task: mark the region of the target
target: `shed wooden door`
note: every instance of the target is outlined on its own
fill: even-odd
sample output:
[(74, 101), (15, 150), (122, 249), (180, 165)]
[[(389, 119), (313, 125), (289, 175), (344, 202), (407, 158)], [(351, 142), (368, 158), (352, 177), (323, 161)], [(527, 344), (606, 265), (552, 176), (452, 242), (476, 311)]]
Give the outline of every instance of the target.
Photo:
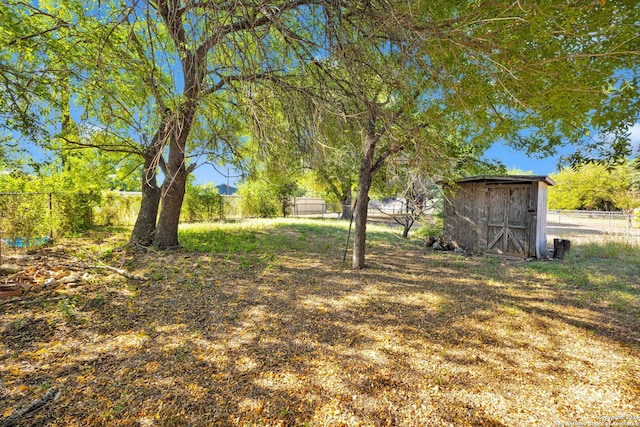
[(528, 243), (529, 215), (528, 211), (530, 192), (530, 186), (497, 186), (488, 188), (487, 245), (487, 251), (495, 253), (521, 255), (526, 256), (529, 252)]

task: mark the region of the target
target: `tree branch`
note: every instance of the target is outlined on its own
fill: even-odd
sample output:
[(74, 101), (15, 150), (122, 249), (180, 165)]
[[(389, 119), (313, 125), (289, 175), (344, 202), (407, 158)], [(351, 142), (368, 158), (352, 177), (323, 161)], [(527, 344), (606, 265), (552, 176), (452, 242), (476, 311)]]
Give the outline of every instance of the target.
[[(204, 58), (209, 50), (219, 43), (227, 35), (246, 30), (258, 28), (273, 22), (274, 16), (284, 14), (284, 13), (306, 5), (323, 4), (323, 0), (297, 0), (285, 2), (280, 6), (268, 6), (274, 13), (266, 11), (265, 6), (261, 6), (259, 11), (255, 12), (251, 15), (243, 19), (227, 25), (219, 27), (218, 31), (203, 41), (197, 48), (195, 53), (197, 58)], [(259, 18), (259, 14), (264, 14)]]
[(393, 144), (382, 152), (372, 167), (370, 173), (373, 175), (381, 168), (388, 157), (405, 149), (405, 145), (397, 145)]
[(49, 400), (56, 400), (60, 397), (60, 392), (55, 388), (51, 387), (41, 398), (35, 400), (26, 406), (20, 409), (15, 411), (0, 421), (0, 426), (4, 427), (8, 427), (16, 425), (18, 421), (30, 413), (35, 411), (39, 409), (46, 404)]
[(75, 146), (79, 149), (84, 148), (94, 148), (102, 150), (107, 152), (122, 153), (126, 153), (139, 155), (143, 155), (143, 152), (134, 145), (117, 145), (107, 146), (100, 144), (88, 142), (83, 142), (71, 139), (64, 135), (58, 135), (56, 136), (66, 142)]
[(229, 83), (235, 81), (242, 81), (244, 82), (261, 80), (279, 72), (278, 70), (269, 70), (263, 72), (245, 76), (246, 75), (233, 75), (225, 76), (221, 77), (217, 83), (210, 87), (206, 88), (201, 91), (202, 96), (206, 96), (216, 92), (223, 89)]
[(51, 32), (53, 32), (61, 28), (68, 28), (71, 26), (67, 22), (61, 21), (56, 26), (41, 31), (37, 33), (26, 35), (12, 40), (8, 42), (7, 46), (15, 46), (18, 42), (27, 40), (38, 37), (43, 36)]

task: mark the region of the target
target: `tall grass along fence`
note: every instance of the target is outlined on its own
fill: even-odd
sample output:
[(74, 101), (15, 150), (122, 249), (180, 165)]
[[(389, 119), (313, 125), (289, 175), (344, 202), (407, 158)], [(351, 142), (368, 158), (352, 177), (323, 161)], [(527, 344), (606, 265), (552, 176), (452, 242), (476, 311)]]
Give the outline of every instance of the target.
[(20, 248), (39, 245), (59, 236), (70, 235), (84, 231), (98, 225), (116, 225), (128, 223), (131, 218), (135, 219), (140, 202), (139, 198), (123, 197), (116, 192), (89, 192), (83, 193), (65, 192), (28, 193), (0, 193), (0, 241), (4, 246)]
[[(43, 193), (0, 193), (0, 245), (7, 247), (28, 247), (41, 244), (58, 236), (70, 235), (89, 229), (94, 226), (110, 226), (133, 225), (136, 219), (142, 195), (136, 192), (114, 192), (90, 193), (53, 192)], [(205, 194), (186, 197), (181, 220), (185, 222), (231, 220), (264, 216), (282, 216), (333, 219), (339, 219), (351, 207), (328, 203), (322, 198), (296, 197), (284, 201), (271, 199), (261, 200), (249, 200), (238, 195), (226, 196)], [(594, 243), (618, 241), (640, 246), (640, 222), (637, 214), (619, 212), (550, 210), (547, 216), (547, 233), (549, 241), (557, 238)], [(369, 216), (372, 221), (380, 221), (391, 215), (403, 213), (403, 206), (391, 204), (380, 205), (374, 202), (369, 205)]]
[(54, 218), (53, 207), (54, 202), (53, 193), (0, 193), (0, 250), (2, 245), (12, 247), (27, 247), (47, 241), (53, 237)]

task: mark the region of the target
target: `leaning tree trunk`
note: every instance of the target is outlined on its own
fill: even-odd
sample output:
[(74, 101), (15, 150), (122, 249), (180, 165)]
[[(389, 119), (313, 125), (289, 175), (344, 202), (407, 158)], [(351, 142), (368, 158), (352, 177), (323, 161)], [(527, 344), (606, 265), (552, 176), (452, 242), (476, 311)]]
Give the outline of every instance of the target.
[(180, 214), (186, 191), (186, 184), (188, 172), (185, 166), (184, 144), (181, 138), (183, 137), (186, 142), (186, 135), (181, 135), (177, 138), (173, 138), (170, 145), (169, 160), (166, 166), (166, 175), (163, 182), (162, 191), (161, 209), (154, 238), (153, 245), (159, 249), (169, 249), (179, 247), (178, 234), (178, 229)]
[(165, 179), (162, 189), (162, 206), (153, 242), (153, 245), (159, 249), (169, 249), (179, 247), (178, 234), (178, 229), (180, 214), (186, 190), (186, 178), (187, 174), (183, 167), (175, 172), (172, 179)]
[(165, 175), (162, 187), (162, 193), (161, 208), (153, 243), (157, 249), (171, 249), (179, 246), (178, 229), (180, 214), (186, 191), (187, 176), (194, 169), (185, 167), (185, 159), (186, 143), (195, 115), (197, 104), (193, 96), (189, 101), (182, 105), (180, 119), (176, 125), (178, 130), (170, 139), (168, 158), (165, 167)]
[(345, 194), (341, 201), (342, 207), (342, 212), (339, 219), (346, 220), (351, 220), (353, 216), (353, 211), (352, 206), (353, 200), (352, 191), (350, 187)]
[(366, 228), (368, 209), (369, 196), (368, 196), (372, 181), (373, 161), (376, 143), (375, 130), (373, 121), (370, 121), (367, 134), (365, 135), (364, 150), (360, 168), (357, 195), (357, 201), (355, 209), (355, 224), (353, 254), (352, 268), (357, 269), (361, 269), (365, 267)]
[(402, 238), (408, 238), (408, 236), (409, 232), (413, 225), (413, 221), (407, 219), (403, 225), (403, 229)]
[(161, 195), (161, 191), (157, 184), (156, 175), (156, 164), (154, 160), (154, 156), (146, 156), (142, 173), (142, 198), (140, 208), (129, 242), (130, 246), (139, 245), (147, 247), (151, 245), (153, 241), (157, 217)]

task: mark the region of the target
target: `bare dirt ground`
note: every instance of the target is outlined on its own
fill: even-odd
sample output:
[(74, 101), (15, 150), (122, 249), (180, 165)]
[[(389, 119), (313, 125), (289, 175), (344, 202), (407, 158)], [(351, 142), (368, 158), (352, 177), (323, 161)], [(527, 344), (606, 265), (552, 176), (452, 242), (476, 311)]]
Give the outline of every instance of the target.
[[(550, 426), (584, 422), (603, 426), (612, 420), (640, 426), (640, 312), (637, 283), (628, 283), (632, 291), (621, 294), (600, 292), (613, 277), (599, 271), (560, 275), (520, 263), (428, 251), (416, 245), (400, 251), (380, 239), (369, 249), (368, 268), (358, 272), (341, 267), (341, 254), (334, 241), (316, 237), (304, 252), (285, 247), (274, 253), (249, 253), (241, 257), (184, 251), (138, 254), (113, 253), (107, 262), (147, 277), (145, 281), (131, 280), (113, 272), (88, 269), (81, 283), (31, 291), (21, 297), (0, 301), (0, 420), (54, 389), (60, 392), (41, 408), (18, 421), (19, 426), (85, 426), (100, 425), (179, 426), (425, 426)], [(276, 230), (291, 239), (305, 240), (304, 230), (294, 228)], [(638, 265), (626, 268), (624, 277), (639, 278)]]

